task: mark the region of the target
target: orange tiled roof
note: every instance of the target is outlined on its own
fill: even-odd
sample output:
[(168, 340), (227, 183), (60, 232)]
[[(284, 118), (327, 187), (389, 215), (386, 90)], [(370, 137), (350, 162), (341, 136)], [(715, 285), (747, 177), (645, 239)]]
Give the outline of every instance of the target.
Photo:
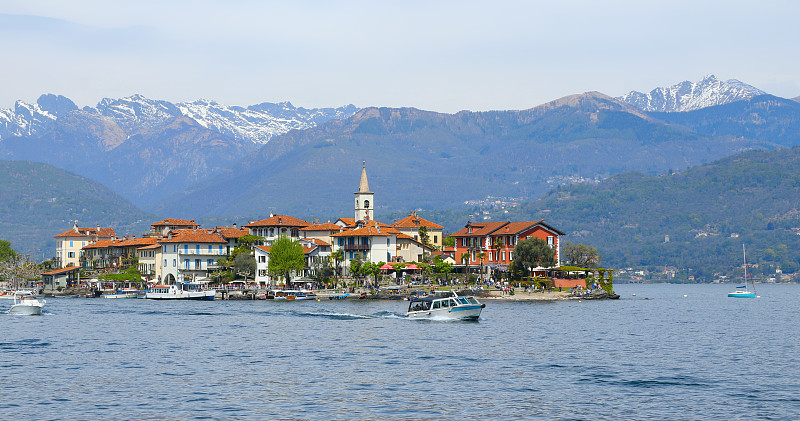
[(223, 238), (229, 239), (232, 238), (239, 238), (246, 235), (249, 235), (249, 230), (245, 228), (221, 227), (216, 227), (215, 230), (222, 234)]
[(118, 240), (100, 240), (83, 247), (82, 250), (91, 249), (95, 249), (112, 247), (115, 246)]
[(71, 229), (55, 236), (56, 238), (61, 237), (87, 237), (110, 238), (116, 236), (115, 232), (113, 228), (100, 228), (99, 230), (95, 227), (79, 227), (77, 234), (74, 229)]
[(43, 275), (54, 275), (62, 273), (69, 272), (75, 270), (79, 270), (80, 268), (76, 266), (67, 266), (69, 267), (54, 270), (43, 273), (40, 274)]
[(386, 229), (380, 228), (380, 232), (374, 225), (370, 226), (366, 226), (362, 228), (344, 231), (339, 233), (333, 234), (332, 237), (364, 236), (387, 236), (396, 234)]
[(196, 232), (192, 230), (180, 230), (170, 238), (163, 238), (159, 240), (159, 243), (228, 243), (219, 235), (203, 230), (197, 230)]
[(152, 245), (157, 243), (158, 239), (153, 237), (143, 237), (141, 238), (133, 238), (129, 239), (117, 240), (115, 247), (128, 247), (135, 246)]
[[(476, 236), (483, 236), (488, 235), (505, 225), (509, 223), (507, 220), (502, 222), (493, 222), (473, 223), (469, 223), (468, 226), (461, 229), (455, 233), (452, 234), (453, 237)], [(472, 227), (472, 233), (469, 233), (468, 227)]]
[(320, 246), (330, 246), (332, 245), (324, 241), (317, 239), (308, 239), (312, 242)]
[[(256, 248), (261, 250), (269, 254), (272, 247), (268, 246), (255, 246)], [(318, 247), (310, 247), (302, 246), (305, 255), (316, 249)]]
[(286, 215), (275, 215), (269, 218), (264, 219), (245, 225), (245, 227), (253, 227), (276, 226), (303, 227), (307, 227), (311, 224), (303, 220)]
[(158, 244), (151, 244), (153, 245), (148, 245), (136, 248), (138, 249), (136, 250), (142, 250), (159, 249), (161, 246)]
[(165, 220), (157, 222), (151, 225), (152, 227), (161, 226), (194, 226), (199, 227), (200, 225), (194, 222), (194, 220), (189, 221), (182, 219), (165, 219)]
[(399, 228), (418, 228), (422, 226), (427, 228), (438, 229), (443, 229), (444, 227), (420, 217), (419, 217), (412, 213), (407, 217), (393, 223), (392, 226)]
[(311, 225), (300, 229), (300, 231), (339, 231), (341, 227), (338, 225), (328, 222), (327, 223)]

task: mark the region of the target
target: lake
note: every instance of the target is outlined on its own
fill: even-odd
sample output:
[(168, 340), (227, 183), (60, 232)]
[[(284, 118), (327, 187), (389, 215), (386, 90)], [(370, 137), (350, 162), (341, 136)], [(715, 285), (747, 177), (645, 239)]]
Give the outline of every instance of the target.
[(1, 390), (0, 415), (4, 419), (472, 419), (618, 420), (623, 419), (713, 420), (800, 419), (800, 285), (758, 285), (759, 299), (726, 298), (733, 285), (616, 285), (620, 301), (488, 302), (479, 322), (410, 321), (402, 317), (408, 302), (363, 300), (287, 302), (259, 301), (170, 302), (166, 301), (50, 298), (41, 317), (1, 315), (3, 333), (0, 342)]

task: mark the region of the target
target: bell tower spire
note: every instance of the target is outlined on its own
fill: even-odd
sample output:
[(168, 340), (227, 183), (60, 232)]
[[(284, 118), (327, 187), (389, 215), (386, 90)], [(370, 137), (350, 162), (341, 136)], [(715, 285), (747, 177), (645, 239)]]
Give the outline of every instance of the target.
[(358, 192), (355, 192), (355, 220), (366, 220), (373, 219), (373, 215), (374, 203), (373, 198), (374, 194), (369, 189), (365, 161), (363, 161), (362, 170)]

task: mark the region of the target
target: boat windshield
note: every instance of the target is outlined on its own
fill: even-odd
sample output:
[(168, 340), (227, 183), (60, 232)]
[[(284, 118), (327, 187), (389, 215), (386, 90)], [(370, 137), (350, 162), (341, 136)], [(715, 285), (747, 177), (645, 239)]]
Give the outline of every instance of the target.
[(409, 306), (409, 310), (407, 311), (421, 311), (430, 310), (430, 302), (426, 301), (411, 301)]

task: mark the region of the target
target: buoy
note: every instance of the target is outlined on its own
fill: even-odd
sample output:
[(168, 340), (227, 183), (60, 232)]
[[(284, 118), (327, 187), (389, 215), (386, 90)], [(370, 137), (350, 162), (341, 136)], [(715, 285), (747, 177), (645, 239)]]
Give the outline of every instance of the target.
[(684, 294), (683, 297), (688, 297), (688, 295), (686, 294)]
[(636, 293), (633, 293), (632, 296), (636, 296)]

